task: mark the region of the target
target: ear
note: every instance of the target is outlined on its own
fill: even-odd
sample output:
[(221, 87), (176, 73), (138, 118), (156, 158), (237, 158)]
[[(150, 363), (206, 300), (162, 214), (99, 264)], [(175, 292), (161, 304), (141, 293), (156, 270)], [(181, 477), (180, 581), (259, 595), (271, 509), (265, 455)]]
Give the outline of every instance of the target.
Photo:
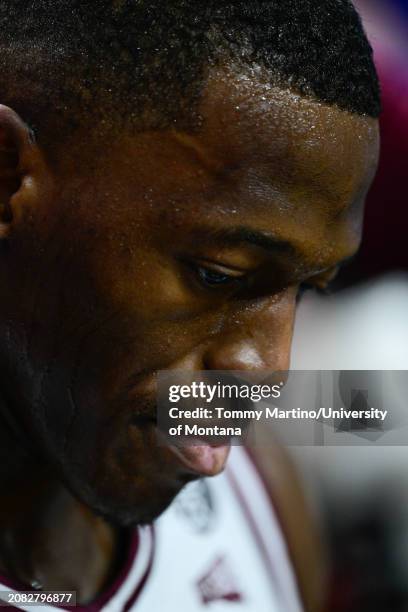
[(44, 184), (46, 169), (40, 149), (36, 144), (34, 134), (17, 113), (7, 106), (0, 105), (0, 241), (9, 236), (14, 223), (21, 219), (25, 211), (33, 205), (41, 192), (40, 186)]

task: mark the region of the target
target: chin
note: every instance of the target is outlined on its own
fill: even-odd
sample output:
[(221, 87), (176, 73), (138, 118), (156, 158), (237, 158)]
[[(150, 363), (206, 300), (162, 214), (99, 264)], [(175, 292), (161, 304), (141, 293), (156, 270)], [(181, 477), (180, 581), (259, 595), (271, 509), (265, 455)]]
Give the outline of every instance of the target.
[[(167, 509), (178, 494), (187, 483), (164, 487), (158, 485), (154, 488), (154, 483), (150, 482), (146, 485), (138, 489), (130, 484), (128, 489), (119, 491), (115, 489), (110, 491), (96, 485), (91, 485), (77, 480), (73, 483), (69, 483), (69, 487), (75, 498), (85, 505), (96, 515), (101, 517), (111, 524), (122, 527), (135, 527), (150, 524), (158, 518)], [(132, 490), (132, 496), (125, 494)]]
[(71, 444), (74, 454), (60, 457), (59, 464), (61, 478), (74, 497), (95, 513), (111, 523), (122, 526), (132, 526), (150, 523), (159, 517), (168, 507), (176, 496), (188, 482), (197, 478), (191, 472), (181, 471), (178, 465), (171, 461), (173, 457), (158, 447), (154, 432), (146, 432), (132, 427), (128, 430), (124, 428), (125, 433), (106, 430), (95, 445), (90, 447), (81, 440), (81, 444)]
[(126, 509), (128, 508), (113, 508), (102, 506), (96, 504), (91, 508), (95, 514), (101, 517), (106, 521), (113, 525), (127, 528), (148, 525), (154, 522), (169, 506), (177, 494), (176, 492), (171, 499), (163, 500), (159, 503), (153, 504), (147, 507), (145, 504), (138, 508)]

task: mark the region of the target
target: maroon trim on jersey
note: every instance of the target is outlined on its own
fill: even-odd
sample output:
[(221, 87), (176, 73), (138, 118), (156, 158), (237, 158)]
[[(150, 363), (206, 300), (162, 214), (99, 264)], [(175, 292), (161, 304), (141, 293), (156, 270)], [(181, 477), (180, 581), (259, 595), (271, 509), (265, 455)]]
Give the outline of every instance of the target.
[(282, 515), (276, 503), (274, 502), (271, 487), (268, 483), (266, 476), (259, 463), (252, 448), (248, 447), (243, 447), (243, 448), (251, 463), (253, 467), (258, 475), (261, 482), (270, 502), (271, 506), (286, 540), (286, 532)]
[[(104, 605), (116, 594), (125, 582), (134, 563), (136, 558), (139, 546), (139, 535), (136, 528), (132, 533), (127, 555), (125, 561), (116, 577), (98, 597), (90, 603), (86, 605), (79, 605), (72, 607), (56, 604), (49, 604), (56, 609), (69, 610), (79, 612), (99, 612)], [(152, 566), (153, 561), (154, 541), (154, 533), (151, 526), (152, 542), (152, 546), (148, 566), (139, 582), (135, 587), (135, 591), (131, 598), (125, 605), (124, 610), (128, 610), (127, 604), (131, 601), (135, 601), (146, 582)], [(17, 591), (23, 591), (32, 590), (31, 586), (9, 578), (0, 574), (0, 583), (5, 586)], [(22, 610), (10, 606), (9, 609)]]
[[(237, 480), (232, 472), (232, 469), (227, 469), (226, 472), (227, 476), (236, 495), (240, 502), (243, 512), (254, 535), (255, 540), (260, 550), (264, 563), (268, 570), (275, 585), (277, 585), (279, 589), (281, 601), (285, 604), (286, 599), (284, 595), (283, 588), (279, 579), (275, 573), (268, 549), (261, 532), (252, 513), (251, 509), (239, 485)], [(244, 448), (246, 453), (254, 470), (258, 476), (262, 485), (266, 492), (271, 503), (271, 509), (274, 510), (274, 506), (270, 498), (270, 494), (258, 470), (256, 465), (251, 458), (245, 447)]]
[[(285, 525), (285, 521), (283, 519), (282, 513), (273, 499), (271, 488), (265, 475), (253, 451), (250, 447), (243, 447), (247, 455), (258, 475), (262, 483), (280, 527), (284, 537), (286, 544), (288, 540), (288, 531)], [(287, 545), (286, 547), (289, 560), (293, 569), (295, 567), (294, 557), (291, 548)], [(298, 590), (299, 596), (301, 592), (300, 588), (299, 579), (297, 573), (294, 571), (295, 582)]]
[(133, 606), (140, 595), (148, 579), (152, 569), (154, 557), (155, 541), (155, 533), (153, 527), (151, 527), (152, 545), (151, 552), (148, 564), (146, 569), (135, 590), (129, 599), (128, 599), (123, 608), (123, 612), (128, 612)]
[(77, 612), (99, 612), (104, 605), (113, 597), (124, 583), (135, 561), (139, 546), (139, 535), (137, 529), (135, 529), (132, 534), (132, 538), (130, 542), (128, 553), (124, 563), (116, 577), (98, 597), (87, 605), (78, 605), (74, 608), (61, 605), (56, 607)]

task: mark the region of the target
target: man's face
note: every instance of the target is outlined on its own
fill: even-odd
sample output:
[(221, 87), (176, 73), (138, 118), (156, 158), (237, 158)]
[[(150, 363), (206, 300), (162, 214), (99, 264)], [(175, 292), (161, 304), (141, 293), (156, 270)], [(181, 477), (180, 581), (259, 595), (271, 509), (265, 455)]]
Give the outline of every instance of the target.
[[(76, 495), (94, 509), (124, 524), (148, 520), (160, 513), (188, 480), (197, 476), (180, 463), (171, 449), (155, 444), (155, 374), (162, 369), (287, 370), (298, 289), (304, 283), (322, 288), (333, 278), (341, 262), (354, 254), (360, 241), (363, 202), (378, 160), (378, 123), (255, 81), (221, 72), (210, 79), (201, 103), (202, 127), (191, 135), (177, 129), (133, 135), (123, 133), (94, 151), (72, 151), (53, 165), (54, 197), (29, 213), (30, 222), (14, 228), (13, 247), (6, 255), (9, 293), (2, 312), (4, 342), (2, 360), (10, 373), (8, 395), (19, 405), (19, 420)], [(227, 453), (219, 452), (208, 466), (208, 475), (222, 470)]]

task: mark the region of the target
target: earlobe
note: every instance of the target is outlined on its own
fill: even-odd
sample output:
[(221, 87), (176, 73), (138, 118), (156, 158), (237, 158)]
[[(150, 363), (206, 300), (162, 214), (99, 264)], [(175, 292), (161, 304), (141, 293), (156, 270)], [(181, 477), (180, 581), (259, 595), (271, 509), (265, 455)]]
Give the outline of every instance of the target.
[[(17, 113), (8, 107), (0, 104), (0, 240), (9, 237), (14, 218), (15, 219), (19, 212), (18, 207), (21, 203), (21, 198), (17, 197), (27, 185), (26, 177), (40, 168), (38, 163), (40, 156), (32, 130), (27, 126)], [(32, 186), (32, 180), (28, 183)]]

